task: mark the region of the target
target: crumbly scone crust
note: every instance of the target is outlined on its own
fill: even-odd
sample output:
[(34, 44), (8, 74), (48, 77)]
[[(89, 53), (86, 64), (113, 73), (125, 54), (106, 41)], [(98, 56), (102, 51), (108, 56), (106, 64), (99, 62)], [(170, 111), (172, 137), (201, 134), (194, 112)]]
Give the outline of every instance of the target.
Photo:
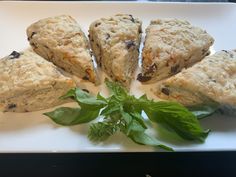
[(75, 19), (68, 15), (61, 15), (59, 16), (46, 18), (34, 23), (27, 28), (27, 33), (28, 39), (32, 47), (36, 53), (40, 55), (44, 58), (52, 62), (58, 66), (66, 71), (71, 73), (85, 80), (88, 80), (97, 84), (100, 83), (93, 63), (88, 41), (85, 35), (78, 24)]
[(143, 50), (142, 55), (142, 72), (138, 76), (138, 80), (144, 83), (152, 83), (163, 79), (178, 73), (181, 69), (186, 68), (191, 66), (195, 63), (199, 61), (209, 54), (209, 47), (213, 44), (214, 40), (207, 32), (197, 27), (193, 26), (188, 22), (183, 20), (173, 19), (158, 19), (152, 21), (146, 30), (146, 36)]
[(64, 102), (58, 99), (58, 97), (66, 93), (69, 89), (75, 87), (74, 81), (70, 78), (64, 76), (56, 66), (36, 54), (31, 50), (27, 50), (20, 53), (18, 57), (15, 58), (14, 56), (10, 55), (0, 60), (0, 109), (4, 111), (25, 112), (29, 111), (33, 111), (48, 108)]
[[(236, 106), (236, 50), (229, 51), (223, 50), (213, 55), (205, 57), (202, 61), (196, 64), (192, 67), (187, 69), (168, 79), (159, 84), (157, 90), (154, 90), (155, 94), (159, 97), (163, 99), (175, 100), (185, 105), (190, 105), (197, 104), (206, 103), (206, 100), (212, 100), (224, 104), (229, 105)], [(193, 97), (192, 101), (188, 101), (192, 97)]]
[(128, 88), (133, 77), (134, 72), (138, 64), (139, 49), (141, 38), (142, 31), (141, 28), (142, 23), (139, 19), (135, 18), (131, 15), (123, 14), (118, 14), (111, 17), (106, 18), (102, 18), (93, 22), (90, 26), (89, 31), (89, 36), (91, 45), (98, 64), (107, 75), (111, 77), (115, 81), (117, 81), (124, 85)]

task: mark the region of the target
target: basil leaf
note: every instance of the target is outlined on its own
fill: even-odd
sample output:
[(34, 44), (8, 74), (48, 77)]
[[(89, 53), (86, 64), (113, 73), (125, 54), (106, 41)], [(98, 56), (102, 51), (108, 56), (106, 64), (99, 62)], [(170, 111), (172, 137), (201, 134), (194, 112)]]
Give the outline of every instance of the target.
[(97, 95), (97, 99), (100, 100), (101, 100), (107, 103), (109, 101), (107, 99), (100, 94), (100, 91)]
[(199, 105), (188, 107), (188, 110), (192, 112), (198, 119), (201, 119), (207, 117), (211, 115), (219, 108), (219, 104), (217, 103), (212, 104), (214, 103), (206, 105)]
[(58, 98), (61, 99), (73, 98), (74, 100), (75, 96), (75, 92), (76, 88), (73, 88), (71, 89), (64, 95), (60, 97)]
[(144, 145), (148, 145), (156, 147), (159, 147), (168, 151), (175, 151), (172, 148), (162, 144), (156, 139), (150, 136), (143, 132), (137, 131), (132, 131), (131, 133), (130, 131), (129, 138), (132, 140), (136, 143), (139, 144)]
[(146, 134), (145, 131), (146, 127), (145, 129), (142, 124), (140, 124), (137, 120), (133, 119), (132, 118), (131, 115), (130, 117), (128, 116), (129, 114), (126, 113), (126, 114), (123, 114), (123, 116), (125, 115), (126, 118), (131, 118), (129, 124), (127, 125), (125, 130), (123, 130), (123, 134), (124, 132), (130, 139), (136, 143), (143, 145), (148, 145), (156, 147), (159, 147), (169, 151), (173, 151), (173, 149), (160, 143), (157, 139)]
[(148, 100), (147, 96), (146, 95), (146, 94), (143, 95), (137, 99), (136, 97), (132, 104), (130, 103), (134, 108), (134, 110), (137, 110), (134, 112), (137, 112), (141, 114), (142, 110), (143, 110), (147, 107), (149, 107), (150, 103), (151, 105), (153, 101), (152, 100)]
[(132, 118), (130, 122), (127, 126), (126, 131), (126, 135), (130, 136), (129, 135), (131, 134), (129, 133), (134, 131), (137, 132), (144, 132), (145, 131), (145, 127), (144, 129), (143, 126), (137, 121), (133, 119), (132, 121)]
[(77, 101), (79, 105), (85, 109), (90, 110), (96, 110), (102, 108), (107, 104), (105, 100), (104, 102), (104, 99), (100, 99), (103, 97), (100, 95), (98, 100), (96, 97), (92, 96), (88, 93), (78, 88), (76, 88), (68, 91), (64, 96), (60, 97), (61, 99), (65, 99), (69, 97), (71, 97), (75, 99), (75, 101)]
[(98, 99), (97, 98), (92, 96), (88, 93), (78, 88), (75, 91), (75, 98), (77, 102), (78, 102), (80, 106), (85, 108), (85, 107), (90, 110), (92, 109), (92, 110), (101, 108), (105, 106), (106, 104), (106, 102), (102, 100)]
[(135, 113), (130, 113), (135, 120), (138, 121), (141, 126), (145, 129), (147, 129), (147, 127), (144, 122), (144, 117), (143, 119), (142, 115), (137, 112), (133, 112)]
[(64, 107), (60, 107), (51, 112), (47, 112), (43, 114), (47, 116), (50, 118), (55, 122), (58, 124), (63, 125), (67, 125), (65, 126), (80, 124), (89, 122), (95, 119), (96, 119), (99, 114), (99, 110), (92, 111), (88, 111), (83, 109), (77, 108)]
[(115, 82), (111, 82), (107, 79), (105, 79), (105, 83), (107, 87), (111, 90), (114, 96), (115, 96), (120, 100), (122, 100), (128, 96), (128, 94), (125, 88), (120, 85), (119, 83)]
[(141, 114), (142, 110), (143, 110), (142, 106), (137, 99), (138, 98), (136, 98), (133, 96), (127, 96), (122, 102), (124, 111), (129, 112), (136, 112), (140, 114)]
[(116, 111), (120, 110), (120, 106), (121, 106), (120, 102), (117, 100), (115, 96), (112, 96), (108, 99), (106, 107), (102, 110), (101, 115), (107, 116)]
[(150, 106), (145, 108), (145, 111), (148, 117), (151, 121), (156, 122), (168, 127), (173, 130), (180, 136), (185, 139), (192, 140), (197, 140), (203, 142), (204, 142), (205, 138), (207, 137), (210, 130), (208, 130), (204, 131), (201, 126), (195, 115), (188, 111), (186, 108), (179, 104), (174, 102), (160, 101), (161, 102), (156, 102), (154, 103)]

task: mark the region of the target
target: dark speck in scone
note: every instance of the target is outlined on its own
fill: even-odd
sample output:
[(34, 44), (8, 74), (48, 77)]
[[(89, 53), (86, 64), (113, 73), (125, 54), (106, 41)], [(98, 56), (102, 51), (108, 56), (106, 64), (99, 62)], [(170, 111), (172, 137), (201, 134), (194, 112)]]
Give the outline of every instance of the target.
[[(176, 101), (186, 106), (204, 105), (208, 105), (213, 102), (219, 103), (223, 105), (227, 105), (235, 107), (236, 105), (236, 49), (231, 51), (221, 51), (214, 54), (206, 57), (202, 60), (191, 67), (183, 70), (179, 73), (165, 80), (161, 81), (153, 91), (158, 97), (162, 99)], [(232, 58), (231, 56), (235, 56)]]
[(17, 107), (17, 105), (13, 103), (9, 103), (11, 104), (8, 104), (8, 109), (12, 109)]
[[(10, 55), (0, 59), (0, 110), (6, 112), (22, 112), (35, 111), (52, 107), (63, 103), (69, 101), (58, 99), (61, 95), (65, 94), (71, 88), (75, 87), (75, 83), (72, 79), (65, 76), (60, 72), (56, 66), (41, 57), (35, 53), (31, 50), (27, 50), (19, 53), (18, 52), (14, 52)], [(17, 58), (13, 60), (13, 56)]]
[[(184, 68), (187, 68), (198, 62), (204, 58), (205, 56), (209, 54), (209, 47), (213, 44), (214, 40), (206, 31), (192, 25), (188, 22), (183, 20), (173, 19), (158, 19), (152, 21), (146, 30), (146, 36), (143, 49), (142, 56), (142, 72), (139, 76), (139, 78), (151, 78), (147, 80), (139, 80), (144, 83), (152, 83), (169, 77), (179, 72)], [(156, 70), (150, 70), (150, 68), (156, 63)]]
[(15, 59), (19, 58), (21, 54), (19, 52), (13, 51), (9, 56), (10, 59)]
[(95, 68), (93, 63), (88, 41), (85, 35), (78, 24), (75, 19), (68, 15), (60, 15), (60, 16), (45, 18), (47, 19), (42, 19), (35, 23), (31, 25), (27, 28), (27, 33), (28, 39), (31, 45), (35, 52), (44, 58), (52, 62), (59, 67), (72, 74), (82, 78), (86, 77), (90, 81), (96, 84), (99, 84), (99, 79)]
[(135, 70), (138, 64), (138, 59), (140, 42), (141, 38), (141, 21), (131, 15), (127, 14), (119, 14), (106, 18), (102, 18), (93, 22), (90, 26), (89, 31), (89, 35), (91, 46), (97, 62), (104, 72), (109, 76), (115, 81), (120, 82), (124, 86), (128, 88), (130, 85)]

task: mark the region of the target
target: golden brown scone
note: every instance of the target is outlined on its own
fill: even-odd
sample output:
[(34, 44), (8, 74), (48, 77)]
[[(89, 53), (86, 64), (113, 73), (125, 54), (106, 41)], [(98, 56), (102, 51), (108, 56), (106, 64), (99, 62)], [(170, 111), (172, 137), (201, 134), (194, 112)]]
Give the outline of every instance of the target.
[(104, 72), (114, 80), (119, 82), (126, 87), (129, 87), (135, 70), (137, 67), (138, 63), (139, 49), (141, 37), (141, 21), (135, 18), (131, 15), (123, 14), (118, 14), (111, 17), (106, 18), (102, 18), (93, 22), (90, 26), (89, 31), (89, 35), (91, 46), (93, 50), (97, 62)]
[(165, 80), (159, 84), (157, 88), (153, 90), (156, 95), (160, 98), (168, 100), (172, 100), (177, 101), (187, 106), (197, 105), (204, 103), (206, 104), (212, 101), (231, 106), (236, 106), (236, 50), (229, 51), (223, 50), (213, 55), (205, 57), (202, 61), (170, 78)]
[(89, 48), (89, 44), (87, 39), (85, 35), (78, 24), (75, 19), (68, 15), (60, 15), (62, 16), (51, 17), (41, 20), (31, 25), (27, 29), (27, 33), (28, 39), (32, 47), (36, 53), (40, 55), (44, 58), (54, 63), (54, 64), (68, 72), (73, 74), (79, 77), (97, 84), (99, 81), (93, 62)]
[(181, 20), (175, 19), (158, 19), (152, 21), (146, 30), (146, 37), (142, 54), (142, 72), (138, 76), (138, 80), (144, 83), (152, 83), (169, 77), (177, 73), (183, 69), (191, 66), (195, 63), (203, 59), (207, 55), (209, 54), (209, 47), (213, 44), (214, 40), (207, 32), (197, 27), (191, 25), (189, 22)]
[(15, 51), (7, 57), (0, 59), (0, 111), (17, 112), (24, 112), (35, 111), (48, 108), (64, 103), (65, 101), (58, 99), (60, 96), (64, 95), (67, 91), (75, 86), (74, 81), (70, 78), (64, 76), (57, 67), (50, 62), (47, 61), (32, 51), (31, 50), (27, 50), (19, 53)]

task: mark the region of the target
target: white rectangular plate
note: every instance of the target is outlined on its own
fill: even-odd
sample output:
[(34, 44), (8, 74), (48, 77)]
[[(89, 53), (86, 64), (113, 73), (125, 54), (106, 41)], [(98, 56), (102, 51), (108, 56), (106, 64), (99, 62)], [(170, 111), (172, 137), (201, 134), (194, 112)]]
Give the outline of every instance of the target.
[[(224, 49), (228, 50), (236, 47), (236, 25), (235, 21), (236, 17), (236, 4), (212, 3), (143, 3), (93, 2), (0, 2), (0, 58), (11, 53), (14, 50), (19, 51), (29, 47), (26, 35), (26, 28), (32, 23), (42, 18), (64, 14), (68, 14), (74, 17), (78, 21), (82, 28), (86, 33), (91, 22), (99, 18), (109, 16), (118, 13), (127, 13), (139, 18), (143, 21), (143, 30), (151, 20), (157, 18), (174, 18), (185, 19), (195, 25), (207, 30), (214, 38), (215, 42), (212, 50), (218, 51)], [(94, 144), (89, 141), (86, 136), (87, 135), (88, 125), (81, 125), (70, 127), (62, 127), (55, 124), (44, 116), (41, 115), (44, 111), (29, 113), (0, 113), (0, 152), (92, 152), (97, 151), (101, 152), (114, 151), (155, 151), (152, 148), (135, 144), (122, 135), (117, 135), (111, 138), (103, 144)], [(176, 137), (169, 137), (158, 135), (163, 142), (173, 147), (178, 151), (226, 150), (236, 150), (236, 118), (227, 116), (216, 115), (201, 121), (204, 128), (210, 128), (212, 131), (204, 144), (200, 144), (189, 142), (185, 142)], [(143, 86), (143, 90), (148, 90), (149, 88)], [(139, 95), (142, 93), (135, 93), (134, 94)], [(140, 84), (136, 87), (141, 87)]]

